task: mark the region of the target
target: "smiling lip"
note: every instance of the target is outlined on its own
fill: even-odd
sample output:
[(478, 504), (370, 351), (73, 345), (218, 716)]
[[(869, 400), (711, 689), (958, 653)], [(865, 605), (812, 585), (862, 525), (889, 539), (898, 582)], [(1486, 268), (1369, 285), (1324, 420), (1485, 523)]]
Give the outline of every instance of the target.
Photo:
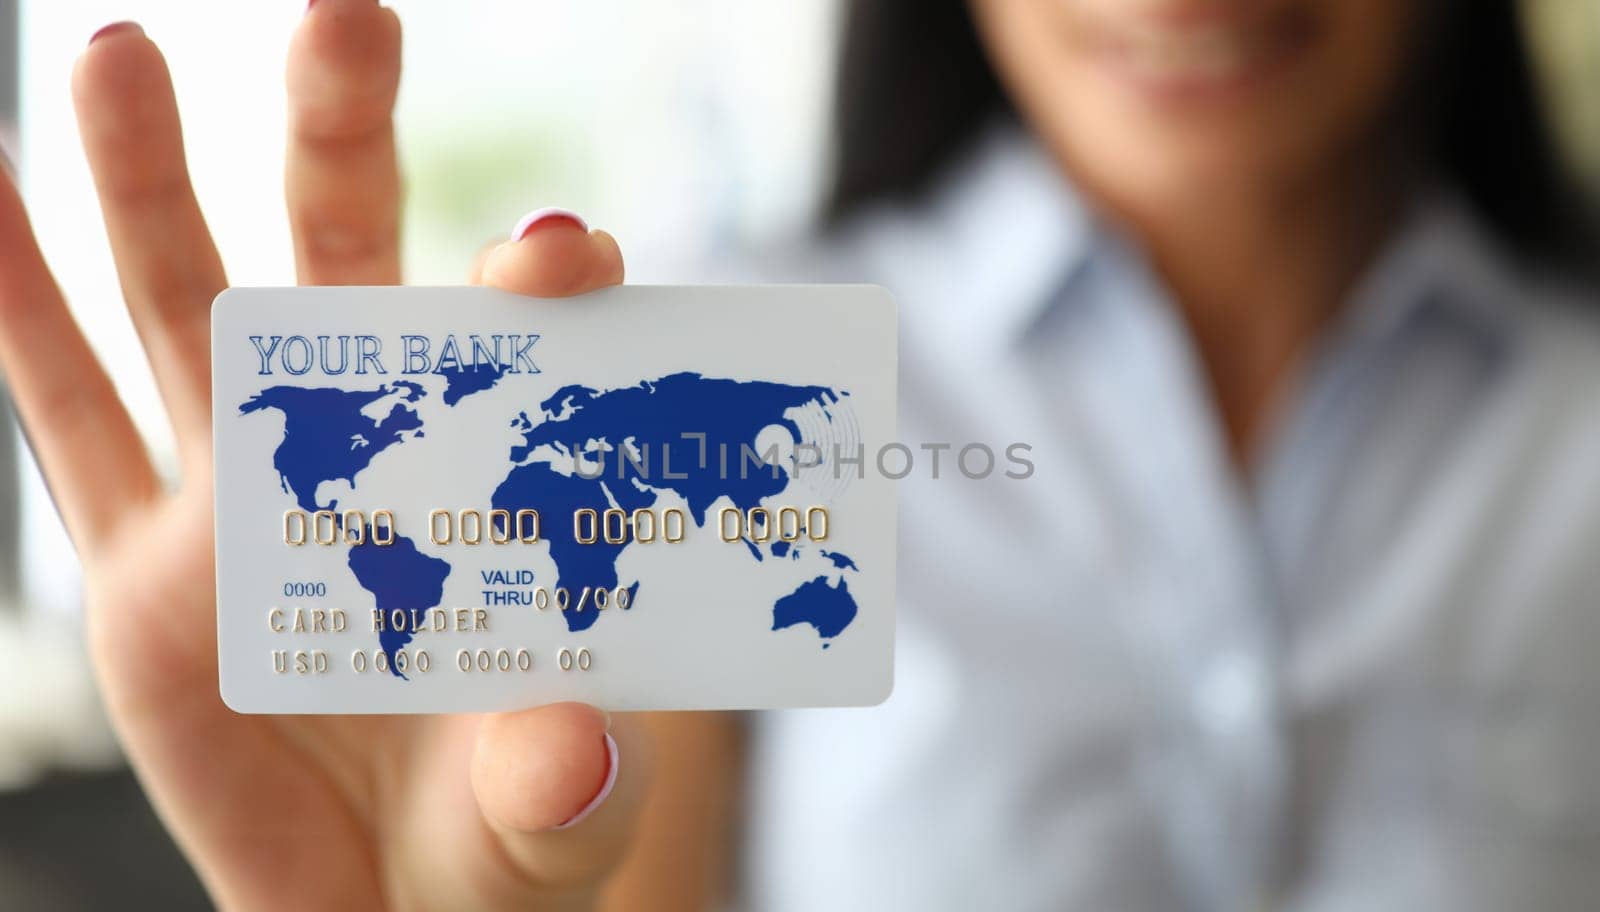
[(1308, 49), (1314, 37), (1314, 23), (1301, 7), (1284, 8), (1251, 15), (1210, 12), (1201, 14), (1177, 7), (1137, 17), (1109, 17), (1093, 37), (1094, 50), (1104, 69), (1117, 81), (1158, 102), (1190, 103), (1236, 99), (1270, 82)]

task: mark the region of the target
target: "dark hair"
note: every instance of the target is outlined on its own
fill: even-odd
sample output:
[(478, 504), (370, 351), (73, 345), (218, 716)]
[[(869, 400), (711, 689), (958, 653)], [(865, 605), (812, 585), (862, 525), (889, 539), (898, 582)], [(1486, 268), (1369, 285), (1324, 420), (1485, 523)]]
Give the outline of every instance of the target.
[[(1592, 236), (1585, 204), (1558, 161), (1542, 112), (1513, 0), (1436, 0), (1404, 103), (1408, 120), (1418, 124), (1425, 163), (1461, 190), (1514, 250), (1540, 260), (1580, 261)], [(834, 182), (823, 213), (831, 224), (873, 201), (912, 195), (927, 188), (940, 170), (965, 150), (988, 121), (1014, 114), (979, 43), (965, 0), (853, 0), (848, 13), (836, 88)]]

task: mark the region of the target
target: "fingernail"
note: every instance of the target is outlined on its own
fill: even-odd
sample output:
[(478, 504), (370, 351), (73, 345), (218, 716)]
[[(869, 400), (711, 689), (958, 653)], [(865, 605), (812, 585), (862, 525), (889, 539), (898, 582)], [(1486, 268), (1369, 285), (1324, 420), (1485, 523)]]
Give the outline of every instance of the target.
[(132, 21), (118, 21), (106, 25), (94, 32), (89, 40), (90, 45), (102, 38), (113, 33), (132, 32), (143, 33), (142, 27)]
[(566, 209), (557, 207), (545, 207), (530, 212), (519, 220), (510, 235), (510, 241), (521, 241), (538, 226), (557, 220), (566, 220), (577, 225), (581, 230), (588, 232), (589, 228), (584, 219), (576, 213)]
[(555, 827), (556, 830), (562, 830), (576, 826), (588, 817), (605, 802), (613, 790), (616, 782), (619, 762), (617, 744), (608, 730), (604, 736), (608, 759), (608, 770), (602, 786), (592, 800), (571, 818)]

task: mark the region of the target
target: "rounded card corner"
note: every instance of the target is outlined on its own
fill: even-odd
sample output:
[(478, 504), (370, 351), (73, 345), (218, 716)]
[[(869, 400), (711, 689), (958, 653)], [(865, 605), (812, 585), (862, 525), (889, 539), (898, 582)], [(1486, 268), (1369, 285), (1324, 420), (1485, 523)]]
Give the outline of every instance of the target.
[(876, 298), (882, 301), (883, 305), (887, 307), (893, 312), (898, 312), (898, 300), (892, 290), (882, 284), (874, 283), (867, 283), (863, 286)]
[(229, 302), (233, 298), (239, 296), (240, 291), (237, 287), (229, 286), (218, 293), (213, 299), (211, 303), (211, 312), (213, 316)]
[(881, 706), (887, 702), (894, 694), (897, 679), (891, 666), (881, 690), (869, 696), (867, 702), (862, 704), (863, 708), (869, 708)]
[(225, 680), (219, 676), (219, 695), (224, 705), (235, 714), (244, 715), (255, 715), (256, 711), (242, 705), (231, 695)]

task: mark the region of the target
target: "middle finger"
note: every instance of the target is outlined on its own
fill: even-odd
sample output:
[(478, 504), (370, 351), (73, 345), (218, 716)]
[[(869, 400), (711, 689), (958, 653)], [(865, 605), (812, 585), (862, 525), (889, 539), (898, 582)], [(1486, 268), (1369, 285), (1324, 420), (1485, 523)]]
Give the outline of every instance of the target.
[(290, 129), (286, 168), (286, 191), (299, 280), (303, 284), (398, 284), (401, 278), (398, 253), (400, 184), (391, 116), (400, 74), (400, 24), (394, 13), (371, 0), (319, 0), (311, 5), (292, 42), (287, 71)]

